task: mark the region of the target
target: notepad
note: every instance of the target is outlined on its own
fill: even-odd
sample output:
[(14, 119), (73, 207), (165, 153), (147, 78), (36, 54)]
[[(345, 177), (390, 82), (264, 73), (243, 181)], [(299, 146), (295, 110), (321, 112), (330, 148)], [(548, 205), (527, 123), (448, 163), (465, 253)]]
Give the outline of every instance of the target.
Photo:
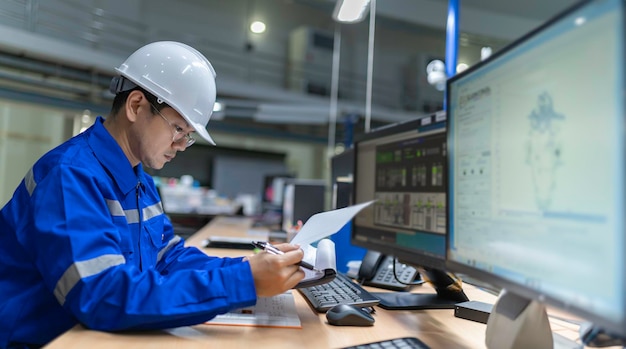
[(305, 261), (314, 266), (315, 270), (310, 270), (303, 267), (299, 268), (305, 273), (304, 279), (299, 282), (294, 288), (304, 288), (318, 285), (330, 282), (334, 279), (337, 273), (336, 264), (335, 243), (328, 239), (321, 239), (318, 243), (316, 248), (311, 245), (301, 246), (304, 253), (303, 261)]
[(210, 325), (244, 326), (265, 327), (294, 328), (302, 328), (302, 326), (296, 309), (294, 297), (291, 290), (273, 297), (259, 297), (256, 305), (232, 311), (225, 314), (217, 316), (204, 324)]

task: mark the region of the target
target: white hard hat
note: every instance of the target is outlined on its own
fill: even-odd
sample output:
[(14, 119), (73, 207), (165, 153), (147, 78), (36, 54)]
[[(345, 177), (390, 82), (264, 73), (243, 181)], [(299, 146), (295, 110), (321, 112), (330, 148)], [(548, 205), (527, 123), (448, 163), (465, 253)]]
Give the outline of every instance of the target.
[(143, 88), (157, 97), (159, 104), (164, 102), (181, 114), (200, 136), (210, 143), (216, 145), (206, 129), (213, 110), (216, 97), (215, 72), (209, 61), (197, 50), (185, 44), (171, 41), (162, 41), (148, 44), (140, 48), (132, 54), (116, 70), (122, 77), (113, 78), (110, 88), (111, 92), (115, 94), (136, 87), (132, 84)]

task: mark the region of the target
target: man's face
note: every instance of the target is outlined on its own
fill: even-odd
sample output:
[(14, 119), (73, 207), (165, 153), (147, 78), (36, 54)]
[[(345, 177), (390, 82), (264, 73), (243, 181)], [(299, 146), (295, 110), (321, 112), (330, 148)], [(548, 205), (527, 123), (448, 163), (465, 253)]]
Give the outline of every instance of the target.
[(193, 131), (193, 128), (187, 124), (180, 114), (170, 107), (166, 107), (157, 113), (152, 114), (152, 110), (148, 101), (144, 99), (139, 112), (145, 114), (139, 117), (145, 121), (138, 127), (142, 128), (136, 143), (137, 155), (142, 164), (153, 169), (161, 169), (165, 164), (173, 159), (178, 151), (184, 151), (186, 148), (186, 140), (184, 135)]

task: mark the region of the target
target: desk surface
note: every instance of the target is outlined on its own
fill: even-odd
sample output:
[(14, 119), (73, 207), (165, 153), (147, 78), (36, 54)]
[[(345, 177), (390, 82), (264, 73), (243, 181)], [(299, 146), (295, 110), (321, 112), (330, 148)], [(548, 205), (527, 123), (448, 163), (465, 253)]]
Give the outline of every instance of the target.
[[(417, 337), (433, 348), (484, 348), (485, 325), (475, 322), (454, 317), (452, 309), (412, 311), (389, 311), (376, 307), (375, 324), (371, 327), (338, 327), (327, 324), (325, 314), (319, 314), (312, 310), (299, 292), (294, 291), (296, 306), (302, 325), (302, 329), (291, 329), (206, 325), (199, 325), (163, 331), (110, 333), (88, 330), (80, 326), (76, 326), (49, 344), (46, 348), (88, 348), (92, 349), (121, 347), (128, 348), (204, 348), (209, 347), (248, 348), (252, 346), (259, 348), (293, 348), (297, 346), (304, 348), (337, 348), (381, 340), (409, 336)], [(187, 240), (187, 245), (200, 246), (201, 242), (212, 234), (226, 236), (244, 236), (252, 223), (251, 219), (234, 217), (218, 217)], [(577, 338), (577, 326), (566, 322), (552, 319), (551, 322), (553, 331), (571, 339)], [(470, 285), (465, 285), (465, 291), (470, 299), (493, 303), (497, 297)], [(239, 250), (204, 249), (207, 254), (225, 256), (239, 256), (248, 252)], [(414, 288), (414, 292), (435, 292), (427, 285)]]

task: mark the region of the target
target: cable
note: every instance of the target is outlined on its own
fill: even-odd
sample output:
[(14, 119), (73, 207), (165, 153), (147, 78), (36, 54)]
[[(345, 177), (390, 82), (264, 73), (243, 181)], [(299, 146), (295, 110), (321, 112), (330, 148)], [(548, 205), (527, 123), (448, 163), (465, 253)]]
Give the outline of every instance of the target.
[(411, 286), (420, 285), (424, 283), (424, 280), (421, 279), (421, 275), (419, 281), (409, 283), (401, 281), (399, 278), (396, 273), (396, 263), (399, 263), (398, 259), (394, 256), (393, 258), (393, 262), (392, 267), (394, 279), (401, 284)]

